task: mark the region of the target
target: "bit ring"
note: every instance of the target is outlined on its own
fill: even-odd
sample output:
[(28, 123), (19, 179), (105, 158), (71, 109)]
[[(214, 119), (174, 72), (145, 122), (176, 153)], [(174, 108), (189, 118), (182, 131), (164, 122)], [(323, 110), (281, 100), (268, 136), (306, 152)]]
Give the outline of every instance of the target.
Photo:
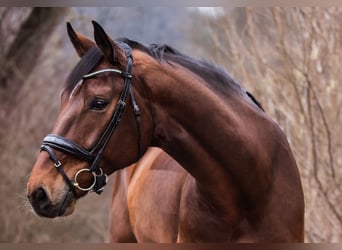
[[(75, 175), (73, 183), (73, 185), (77, 188), (82, 191), (91, 191), (95, 185), (96, 183), (96, 177), (97, 175), (93, 172), (86, 168), (82, 169), (80, 169)], [(93, 182), (90, 186), (85, 188), (86, 187), (81, 187), (77, 181), (78, 176), (83, 172), (90, 172), (93, 176), (94, 181)], [(102, 169), (100, 169), (100, 170), (102, 174)]]

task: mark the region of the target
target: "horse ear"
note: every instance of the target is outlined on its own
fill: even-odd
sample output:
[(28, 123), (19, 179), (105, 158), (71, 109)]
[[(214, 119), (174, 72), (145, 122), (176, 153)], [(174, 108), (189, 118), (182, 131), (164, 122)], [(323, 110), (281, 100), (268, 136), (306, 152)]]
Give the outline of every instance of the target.
[(67, 32), (70, 39), (77, 53), (81, 58), (88, 50), (89, 49), (95, 45), (95, 43), (93, 42), (88, 38), (74, 31), (73, 27), (72, 26), (68, 21), (67, 24)]
[(118, 62), (123, 64), (125, 60), (125, 56), (123, 50), (108, 36), (104, 30), (97, 22), (93, 21), (92, 21), (94, 28), (94, 35), (95, 41), (97, 45), (101, 50), (104, 54), (106, 59), (109, 60), (110, 63), (114, 64), (115, 61), (119, 61)]

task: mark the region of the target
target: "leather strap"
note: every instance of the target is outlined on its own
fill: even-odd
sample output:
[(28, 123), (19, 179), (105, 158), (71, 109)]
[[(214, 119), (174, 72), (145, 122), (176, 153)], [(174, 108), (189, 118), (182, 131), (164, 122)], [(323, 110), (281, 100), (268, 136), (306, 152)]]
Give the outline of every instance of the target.
[(64, 180), (67, 184), (74, 195), (76, 198), (76, 191), (74, 186), (66, 174), (62, 167), (62, 166), (61, 162), (57, 159), (57, 157), (54, 152), (52, 148), (50, 146), (46, 145), (42, 145), (41, 148), (41, 150), (43, 150), (47, 152), (48, 153), (51, 160), (54, 164), (54, 165), (59, 172), (62, 176)]
[(59, 151), (72, 155), (72, 156), (88, 162), (92, 162), (94, 159), (93, 155), (87, 150), (86, 149), (71, 141), (65, 138), (58, 135), (52, 134), (48, 134), (43, 140), (43, 146), (49, 146)]
[(138, 151), (138, 155), (137, 159), (140, 159), (142, 153), (141, 138), (141, 116), (140, 118), (141, 114), (140, 109), (136, 102), (132, 86), (130, 86), (130, 95), (133, 108), (135, 116), (137, 131), (137, 139)]

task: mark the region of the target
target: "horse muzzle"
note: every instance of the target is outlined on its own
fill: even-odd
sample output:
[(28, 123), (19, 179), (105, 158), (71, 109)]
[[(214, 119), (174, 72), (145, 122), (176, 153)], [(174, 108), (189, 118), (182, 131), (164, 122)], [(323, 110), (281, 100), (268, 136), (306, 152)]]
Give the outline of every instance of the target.
[(39, 187), (31, 192), (28, 192), (28, 198), (31, 205), (36, 214), (43, 217), (54, 218), (58, 216), (65, 216), (70, 214), (73, 212), (76, 200), (74, 194), (70, 190), (65, 193), (60, 200), (56, 201), (52, 201), (47, 191), (43, 187)]

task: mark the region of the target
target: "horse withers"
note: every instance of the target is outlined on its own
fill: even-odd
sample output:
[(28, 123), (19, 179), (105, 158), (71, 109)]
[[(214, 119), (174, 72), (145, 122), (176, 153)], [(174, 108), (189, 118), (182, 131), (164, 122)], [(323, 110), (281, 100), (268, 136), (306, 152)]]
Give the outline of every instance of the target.
[[(112, 241), (194, 242), (302, 242), (304, 237), (304, 200), (300, 177), (297, 166), (286, 137), (279, 127), (262, 109), (259, 103), (224, 71), (213, 64), (191, 58), (168, 46), (152, 45), (147, 47), (137, 42), (126, 39), (114, 40), (108, 36), (100, 25), (93, 21), (95, 42), (78, 33), (68, 23), (68, 34), (81, 60), (71, 73), (62, 91), (60, 111), (52, 133), (44, 138), (38, 158), (33, 168), (28, 185), (28, 196), (32, 206), (38, 215), (49, 217), (65, 216), (72, 213), (77, 199), (91, 191), (101, 193), (110, 174), (116, 173), (111, 214)], [(151, 147), (160, 147), (163, 151)]]

